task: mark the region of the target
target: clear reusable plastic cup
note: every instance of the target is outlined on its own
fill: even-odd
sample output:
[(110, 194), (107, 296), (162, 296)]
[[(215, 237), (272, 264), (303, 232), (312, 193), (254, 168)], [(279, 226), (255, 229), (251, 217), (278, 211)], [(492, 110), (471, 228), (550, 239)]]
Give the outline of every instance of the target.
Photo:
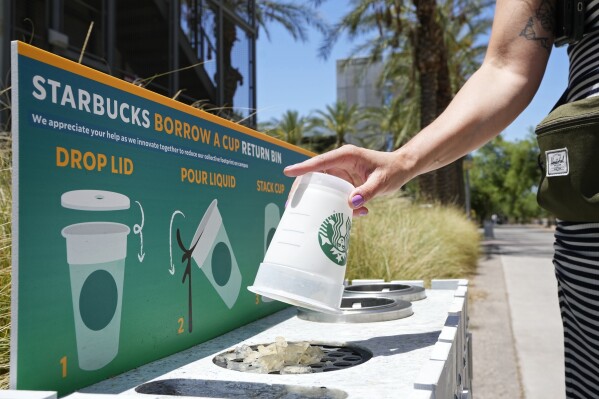
[(253, 286), (247, 287), (252, 292), (290, 304), (323, 312), (340, 313), (339, 307), (342, 299), (352, 217), (352, 210), (348, 203), (348, 198), (354, 187), (346, 181), (331, 175), (320, 173), (309, 173), (301, 177), (295, 192), (290, 200), (267, 250), (264, 260), (260, 265)]
[[(281, 219), (281, 216), (279, 206), (274, 203), (270, 203), (265, 206), (264, 229), (264, 255), (266, 255), (267, 250), (273, 237), (277, 227)], [(274, 301), (273, 299), (265, 296), (260, 296), (262, 302), (266, 303)]]
[(67, 252), (67, 259), (69, 266), (79, 366), (84, 370), (96, 370), (102, 368), (115, 358), (118, 352), (119, 344), (125, 260), (127, 249), (127, 236), (130, 231), (129, 227), (123, 224), (108, 222), (91, 222), (69, 225), (62, 230), (62, 235), (66, 238)]

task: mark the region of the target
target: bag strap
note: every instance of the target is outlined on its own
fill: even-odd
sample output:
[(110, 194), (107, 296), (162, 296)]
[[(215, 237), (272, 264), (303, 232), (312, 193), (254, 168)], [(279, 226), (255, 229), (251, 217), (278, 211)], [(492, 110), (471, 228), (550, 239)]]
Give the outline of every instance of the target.
[(562, 105), (566, 104), (567, 100), (568, 93), (568, 89), (566, 89), (553, 107), (550, 112), (554, 111), (557, 108)]

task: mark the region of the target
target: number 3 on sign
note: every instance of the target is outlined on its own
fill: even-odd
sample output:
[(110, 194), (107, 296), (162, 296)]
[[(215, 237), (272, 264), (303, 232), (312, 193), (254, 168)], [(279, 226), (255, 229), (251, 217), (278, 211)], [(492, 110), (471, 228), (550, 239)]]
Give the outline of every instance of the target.
[(67, 356), (65, 356), (61, 358), (60, 361), (62, 368), (62, 378), (66, 378), (67, 376)]

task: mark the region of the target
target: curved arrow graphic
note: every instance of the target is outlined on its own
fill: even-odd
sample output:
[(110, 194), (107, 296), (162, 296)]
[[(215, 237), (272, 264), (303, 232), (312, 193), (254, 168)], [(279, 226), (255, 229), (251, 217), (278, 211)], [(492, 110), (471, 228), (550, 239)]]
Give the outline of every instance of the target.
[(170, 266), (169, 273), (172, 275), (176, 274), (175, 273), (175, 267), (172, 260), (172, 228), (174, 219), (177, 214), (181, 214), (184, 218), (185, 216), (182, 211), (177, 210), (171, 215), (169, 234), (169, 242), (170, 262)]
[(140, 262), (144, 262), (143, 261), (145, 254), (143, 250), (143, 232), (142, 232), (144, 224), (144, 213), (143, 208), (140, 202), (136, 201), (135, 201), (138, 205), (140, 207), (141, 213), (141, 225), (137, 224), (135, 224), (133, 228), (134, 234), (139, 234), (140, 238), (140, 252), (137, 256)]

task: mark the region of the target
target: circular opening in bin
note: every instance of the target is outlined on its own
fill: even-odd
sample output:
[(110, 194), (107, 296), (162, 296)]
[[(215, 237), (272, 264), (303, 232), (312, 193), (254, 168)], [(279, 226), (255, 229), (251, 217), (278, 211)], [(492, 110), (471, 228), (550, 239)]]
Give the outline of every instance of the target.
[(413, 314), (411, 303), (407, 301), (393, 298), (357, 296), (353, 297), (349, 296), (342, 299), (340, 307), (341, 314), (332, 314), (314, 311), (309, 309), (302, 308), (298, 308), (298, 317), (303, 320), (319, 322), (346, 323), (355, 323), (378, 322), (389, 321), (408, 317)]
[[(309, 342), (311, 346), (319, 348), (324, 354), (320, 361), (308, 365), (311, 369), (311, 373), (302, 373), (307, 374), (325, 372), (340, 370), (359, 365), (371, 359), (373, 354), (366, 349), (355, 346), (344, 345), (322, 344)], [(227, 362), (222, 360), (223, 355), (235, 353), (235, 349), (219, 354), (213, 358), (213, 363), (220, 367), (227, 368)], [(260, 344), (248, 346), (253, 350), (257, 351)], [(244, 363), (241, 359), (230, 360), (232, 362)], [(278, 371), (273, 371), (268, 374), (282, 374)], [(242, 372), (253, 372), (250, 370), (244, 371), (236, 370)], [(272, 344), (262, 344), (260, 345), (267, 346)], [(294, 342), (290, 342), (287, 344), (294, 344)]]
[(372, 293), (387, 292), (392, 292), (409, 290), (412, 286), (400, 284), (359, 284), (346, 287), (345, 291), (350, 292), (362, 293), (366, 293), (370, 294)]
[(157, 398), (163, 395), (188, 397), (219, 398), (225, 398), (232, 399), (236, 398), (245, 399), (249, 398), (272, 399), (290, 398), (321, 399), (344, 399), (349, 396), (346, 392), (335, 388), (303, 386), (297, 385), (268, 383), (218, 380), (195, 379), (189, 378), (174, 378), (147, 382), (135, 388), (135, 392), (142, 394), (147, 394)]
[(340, 307), (342, 311), (350, 311), (360, 309), (380, 309), (392, 307), (396, 304), (395, 300), (389, 298), (377, 297), (368, 297), (364, 298), (356, 297), (354, 298), (350, 297), (346, 297), (342, 299)]
[(343, 297), (383, 297), (392, 298), (409, 301), (414, 301), (421, 300), (426, 298), (426, 293), (423, 287), (392, 283), (374, 283), (370, 284), (362, 284), (352, 285), (345, 287)]

